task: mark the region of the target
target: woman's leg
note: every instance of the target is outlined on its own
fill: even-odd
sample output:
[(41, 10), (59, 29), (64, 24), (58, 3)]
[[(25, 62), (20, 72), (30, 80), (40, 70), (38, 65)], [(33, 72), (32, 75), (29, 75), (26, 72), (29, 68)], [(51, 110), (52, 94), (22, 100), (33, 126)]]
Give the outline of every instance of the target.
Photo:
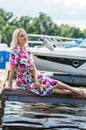
[(66, 84), (59, 81), (58, 82), (57, 87), (56, 88), (54, 92), (54, 93), (63, 94), (71, 94), (78, 97), (85, 97), (85, 94), (83, 90), (74, 88)]

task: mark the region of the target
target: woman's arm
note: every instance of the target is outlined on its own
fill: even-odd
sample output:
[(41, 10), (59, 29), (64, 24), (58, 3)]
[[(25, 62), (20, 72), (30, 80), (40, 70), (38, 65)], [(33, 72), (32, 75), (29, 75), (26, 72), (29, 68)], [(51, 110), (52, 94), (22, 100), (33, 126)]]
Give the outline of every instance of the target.
[(37, 70), (35, 64), (33, 67), (33, 72), (34, 82), (38, 81), (37, 74)]
[(10, 70), (8, 82), (8, 86), (6, 87), (11, 88), (12, 88), (12, 80), (14, 73), (16, 67), (11, 67)]
[(33, 72), (34, 82), (36, 89), (40, 90), (40, 86), (41, 86), (40, 82), (38, 81), (37, 74), (37, 70), (35, 64), (33, 67)]

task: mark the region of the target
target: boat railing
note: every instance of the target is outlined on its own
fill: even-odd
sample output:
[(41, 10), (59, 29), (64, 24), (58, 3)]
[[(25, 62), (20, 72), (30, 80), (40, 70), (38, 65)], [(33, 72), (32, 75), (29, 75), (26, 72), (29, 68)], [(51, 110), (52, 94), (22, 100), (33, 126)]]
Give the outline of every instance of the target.
[(58, 36), (52, 36), (48, 35), (36, 34), (28, 34), (26, 35), (34, 37), (38, 37), (43, 38), (41, 37), (48, 38), (56, 39), (63, 40), (70, 40), (68, 41), (73, 40), (78, 40), (75, 38), (71, 38)]
[[(77, 39), (76, 38), (61, 37), (61, 36), (50, 36), (50, 35), (43, 35), (43, 34), (27, 34), (29, 38), (29, 40), (31, 38), (31, 40), (28, 41), (28, 43), (31, 43), (31, 44), (42, 44), (42, 42), (39, 40), (42, 38), (49, 40), (56, 47), (56, 46), (64, 46), (65, 44), (68, 44), (69, 42), (71, 42), (71, 41), (76, 41)], [(35, 38), (36, 40), (33, 40)], [(33, 39), (32, 38), (33, 38)]]

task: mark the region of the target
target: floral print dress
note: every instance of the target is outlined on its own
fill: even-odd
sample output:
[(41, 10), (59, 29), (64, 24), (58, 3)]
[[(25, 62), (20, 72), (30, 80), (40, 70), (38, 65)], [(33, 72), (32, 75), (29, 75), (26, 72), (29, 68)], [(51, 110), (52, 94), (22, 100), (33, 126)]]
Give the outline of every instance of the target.
[(30, 51), (28, 46), (26, 49), (26, 51), (24, 51), (20, 46), (16, 46), (18, 47), (15, 47), (11, 53), (10, 60), (10, 66), (12, 67), (16, 67), (16, 83), (17, 87), (22, 88), (26, 90), (31, 91), (37, 94), (38, 95), (42, 96), (52, 94), (55, 89), (57, 85), (58, 81), (45, 76), (46, 75), (44, 75), (38, 71), (37, 70), (37, 75), (38, 81), (39, 81), (41, 85), (39, 90), (36, 89), (34, 82), (33, 74), (32, 71), (33, 73), (33, 68), (34, 62), (31, 51)]

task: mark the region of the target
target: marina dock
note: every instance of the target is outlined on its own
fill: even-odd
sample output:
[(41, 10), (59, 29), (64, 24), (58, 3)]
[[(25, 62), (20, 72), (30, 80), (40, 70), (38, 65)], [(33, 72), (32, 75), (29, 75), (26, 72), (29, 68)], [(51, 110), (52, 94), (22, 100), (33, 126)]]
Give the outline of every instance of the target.
[(47, 96), (39, 96), (33, 93), (26, 90), (16, 90), (18, 89), (11, 90), (7, 90), (5, 89), (2, 94), (2, 96), (5, 100), (12, 101), (16, 101), (30, 103), (55, 103), (55, 104), (59, 103), (60, 105), (60, 103), (69, 104), (86, 104), (86, 98), (84, 99), (80, 99), (76, 97), (76, 98), (71, 95), (63, 95), (57, 94), (59, 95), (54, 94)]
[[(2, 92), (0, 96), (6, 101), (6, 100), (11, 101), (16, 101), (23, 102), (32, 103), (30, 102), (34, 103), (38, 102), (43, 103), (57, 103), (55, 104), (59, 103), (72, 104), (86, 104), (86, 99), (81, 99), (75, 98), (71, 95), (62, 95), (58, 94), (58, 95), (53, 94), (48, 96), (39, 96), (31, 92), (24, 90), (19, 90), (15, 88), (15, 79), (13, 82), (13, 89), (6, 89)], [(7, 85), (8, 74), (8, 70), (2, 70), (4, 71), (0, 71), (2, 76), (0, 78), (1, 78), (0, 81), (0, 88), (2, 88)], [(65, 80), (65, 76), (69, 76), (64, 74), (63, 77)], [(59, 75), (57, 76), (61, 75), (60, 76), (63, 74), (59, 73), (58, 73)], [(85, 92), (86, 90), (84, 86)], [(56, 78), (55, 76), (54, 78)]]

